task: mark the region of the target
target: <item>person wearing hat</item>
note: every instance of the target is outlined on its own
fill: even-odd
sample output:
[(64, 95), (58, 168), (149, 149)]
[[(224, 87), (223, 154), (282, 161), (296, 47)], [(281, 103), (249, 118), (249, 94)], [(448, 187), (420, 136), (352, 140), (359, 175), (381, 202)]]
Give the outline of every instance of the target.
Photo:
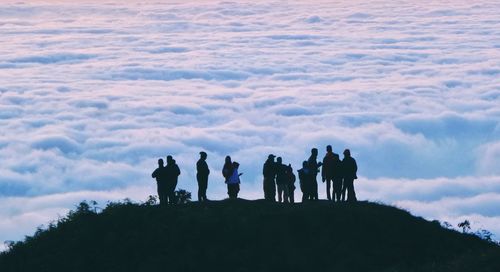
[(353, 183), (355, 178), (357, 180), (357, 165), (356, 160), (352, 157), (349, 149), (345, 149), (343, 153), (344, 157), (342, 161), (343, 179), (342, 200), (346, 199), (345, 198), (345, 193), (347, 189), (347, 202), (353, 202), (357, 201)]
[(268, 154), (268, 158), (264, 164), (263, 169), (263, 174), (264, 178), (263, 183), (264, 196), (265, 200), (271, 201), (274, 202), (276, 201), (276, 184), (275, 180), (276, 176), (276, 165), (274, 161), (275, 156), (272, 154)]
[(210, 171), (206, 161), (207, 157), (207, 153), (203, 151), (202, 151), (198, 154), (200, 154), (200, 158), (197, 162), (196, 166), (197, 170), (196, 179), (197, 177), (198, 187), (198, 201), (201, 202), (206, 201), (208, 200), (206, 194), (208, 183), (208, 177), (210, 173)]

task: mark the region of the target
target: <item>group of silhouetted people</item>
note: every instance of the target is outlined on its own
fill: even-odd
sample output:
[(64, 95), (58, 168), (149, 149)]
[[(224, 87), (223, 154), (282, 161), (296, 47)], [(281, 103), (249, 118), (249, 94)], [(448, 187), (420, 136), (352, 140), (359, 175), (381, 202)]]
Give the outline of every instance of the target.
[[(349, 148), (343, 151), (344, 157), (341, 161), (338, 154), (334, 153), (330, 144), (326, 149), (327, 152), (322, 162), (317, 162), (318, 152), (316, 148), (311, 149), (311, 154), (308, 160), (304, 161), (301, 169), (297, 170), (300, 186), (302, 193), (302, 201), (314, 200), (318, 200), (318, 187), (317, 176), (321, 172), (322, 181), (326, 184), (326, 191), (327, 199), (337, 202), (344, 201), (357, 201), (354, 189), (354, 179), (357, 179), (357, 165), (355, 159), (351, 157)], [(274, 161), (275, 156), (270, 154), (263, 167), (263, 173), (264, 177), (263, 186), (265, 199), (271, 201), (276, 201), (276, 187), (278, 194), (278, 202), (293, 203), (296, 177), (293, 172), (291, 165), (283, 165), (281, 156)]]
[(179, 168), (174, 159), (169, 155), (167, 158), (167, 164), (165, 167), (163, 159), (158, 159), (158, 168), (152, 173), (152, 177), (156, 179), (157, 183), (157, 191), (160, 202), (160, 204), (168, 204), (166, 203), (175, 204), (175, 189), (177, 185), (178, 177), (181, 173)]
[[(303, 202), (311, 200), (318, 200), (318, 187), (317, 176), (321, 172), (322, 183), (326, 183), (327, 199), (336, 202), (347, 201), (351, 202), (357, 200), (354, 188), (354, 179), (357, 179), (357, 166), (356, 161), (351, 155), (349, 149), (345, 149), (343, 153), (344, 157), (341, 161), (339, 155), (333, 152), (332, 148), (329, 144), (326, 148), (326, 154), (322, 162), (317, 162), (318, 150), (313, 148), (310, 156), (302, 165), (301, 169), (297, 170)], [(278, 196), (278, 202), (294, 203), (294, 197), (296, 177), (291, 164), (285, 165), (280, 157), (270, 154), (263, 166), (263, 182), (264, 198), (269, 201), (276, 202), (276, 193)], [(174, 159), (169, 154), (166, 167), (162, 158), (158, 160), (158, 168), (152, 173), (152, 177), (156, 179), (160, 204), (175, 204), (175, 190), (179, 176), (181, 172)], [(238, 173), (239, 163), (232, 160), (230, 156), (226, 156), (222, 171), (222, 175), (227, 186), (228, 199), (236, 199), (240, 190), (240, 176), (244, 173)], [(206, 194), (210, 170), (206, 161), (207, 153), (202, 151), (196, 165), (197, 172), (196, 176), (198, 184), (198, 202), (208, 201)]]

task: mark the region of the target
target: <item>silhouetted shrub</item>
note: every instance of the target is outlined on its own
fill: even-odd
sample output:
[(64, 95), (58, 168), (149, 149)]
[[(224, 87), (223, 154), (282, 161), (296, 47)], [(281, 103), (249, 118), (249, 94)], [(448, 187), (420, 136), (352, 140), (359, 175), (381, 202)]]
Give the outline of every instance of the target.
[(461, 222), (457, 225), (460, 229), (461, 228), (463, 233), (469, 233), (467, 232), (471, 229), (470, 222), (468, 220), (464, 220), (466, 221)]
[(481, 229), (477, 231), (474, 234), (479, 237), (489, 242), (493, 242), (492, 236), (494, 235), (490, 231), (483, 229)]
[(183, 189), (180, 189), (176, 191), (175, 192), (176, 203), (181, 204), (185, 204), (191, 201), (191, 193)]
[(149, 195), (147, 199), (143, 204), (145, 206), (152, 206), (157, 204), (158, 203), (158, 199), (157, 196), (151, 195)]

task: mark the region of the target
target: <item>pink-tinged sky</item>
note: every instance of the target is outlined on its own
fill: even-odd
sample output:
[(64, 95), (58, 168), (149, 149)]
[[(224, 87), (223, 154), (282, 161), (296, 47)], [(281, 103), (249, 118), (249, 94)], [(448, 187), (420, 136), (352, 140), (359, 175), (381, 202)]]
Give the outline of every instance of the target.
[(207, 151), (212, 172), (209, 183), (208, 198), (215, 199), (225, 198), (225, 187), (219, 174), (224, 158), (228, 154), (241, 163), (243, 176), (242, 197), (261, 198), (261, 167), (268, 153), (277, 154), (297, 169), (312, 147), (318, 147), (322, 158), (325, 145), (331, 144), (337, 153), (349, 146), (360, 167), (357, 187), (360, 198), (394, 204), (426, 218), (456, 223), (466, 218), (472, 221), (473, 228), (486, 228), (500, 235), (500, 38), (500, 1), (348, 1), (320, 2), (222, 2), (162, 3), (81, 2), (39, 1), (0, 3), (0, 205), (0, 240), (15, 240), (33, 232), (36, 226), (57, 218), (82, 199), (96, 199), (103, 205), (108, 201), (128, 197), (140, 201), (156, 191), (150, 175), (159, 157), (173, 154), (181, 168), (180, 187), (195, 192), (194, 166), (199, 150)]

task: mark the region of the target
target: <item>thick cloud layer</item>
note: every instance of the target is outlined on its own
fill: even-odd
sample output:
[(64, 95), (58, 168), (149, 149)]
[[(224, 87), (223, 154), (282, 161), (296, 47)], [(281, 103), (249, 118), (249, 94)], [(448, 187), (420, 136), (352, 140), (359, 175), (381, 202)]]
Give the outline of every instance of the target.
[(154, 191), (151, 173), (158, 158), (172, 153), (183, 171), (179, 186), (195, 191), (193, 168), (199, 151), (207, 150), (212, 174), (209, 192), (215, 199), (224, 197), (224, 185), (219, 173), (225, 155), (229, 154), (242, 164), (244, 197), (260, 198), (261, 166), (268, 153), (279, 154), (296, 168), (307, 157), (309, 148), (332, 144), (336, 153), (349, 146), (360, 167), (360, 197), (399, 205), (428, 218), (453, 221), (469, 216), (497, 233), (500, 216), (492, 206), (498, 204), (500, 165), (500, 19), (497, 13), (500, 4), (493, 1), (434, 1), (430, 3), (367, 0), (324, 2), (229, 2), (207, 1), (193, 3), (91, 2), (16, 2), (0, 4), (0, 168), (0, 240), (18, 239), (82, 199), (118, 199), (128, 196), (141, 200)]

